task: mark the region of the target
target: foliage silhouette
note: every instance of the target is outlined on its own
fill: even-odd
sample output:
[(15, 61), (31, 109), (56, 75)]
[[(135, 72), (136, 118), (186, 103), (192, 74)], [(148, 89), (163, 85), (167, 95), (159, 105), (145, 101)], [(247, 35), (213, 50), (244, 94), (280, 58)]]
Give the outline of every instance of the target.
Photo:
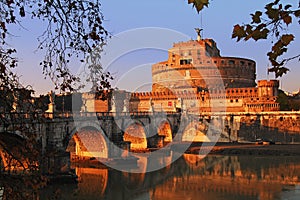
[[(234, 38), (238, 41), (244, 40), (245, 41), (252, 39), (256, 41), (260, 40), (267, 39), (271, 36), (273, 45), (267, 55), (272, 67), (268, 68), (268, 72), (274, 72), (276, 77), (280, 77), (287, 73), (289, 69), (285, 67), (286, 63), (294, 59), (298, 59), (300, 62), (300, 53), (291, 57), (284, 58), (282, 57), (288, 50), (289, 45), (295, 40), (295, 36), (293, 33), (289, 33), (288, 27), (292, 25), (290, 24), (296, 23), (300, 24), (300, 0), (297, 5), (293, 4), (292, 2), (288, 3), (281, 0), (274, 0), (273, 2), (266, 4), (263, 11), (256, 11), (251, 16), (252, 21), (249, 23), (241, 25), (239, 24), (234, 25), (232, 34), (232, 38)], [(188, 3), (193, 5), (193, 6), (197, 11), (198, 13), (206, 7), (207, 7), (211, 1), (207, 0), (188, 0)]]

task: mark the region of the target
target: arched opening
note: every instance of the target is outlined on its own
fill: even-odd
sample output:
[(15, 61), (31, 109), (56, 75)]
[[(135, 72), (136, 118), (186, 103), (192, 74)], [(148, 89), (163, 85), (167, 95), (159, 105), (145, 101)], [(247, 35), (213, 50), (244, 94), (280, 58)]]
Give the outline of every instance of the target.
[(143, 150), (147, 148), (147, 143), (146, 134), (143, 125), (142, 125), (138, 123), (134, 123), (130, 125), (129, 125), (125, 131), (124, 135), (123, 136), (123, 140), (126, 141), (131, 142), (130, 147), (131, 150)]
[(210, 142), (210, 139), (206, 136), (207, 127), (206, 125), (200, 122), (191, 122), (185, 129), (182, 137), (182, 141), (191, 142)]
[(164, 122), (159, 125), (161, 126), (159, 126), (157, 131), (158, 135), (162, 136), (166, 136), (164, 138), (164, 142), (167, 143), (172, 142), (172, 130), (170, 124), (166, 121), (164, 121)]
[(71, 156), (71, 160), (85, 159), (96, 158), (108, 158), (108, 150), (107, 143), (104, 136), (102, 132), (94, 128), (88, 127), (81, 129), (74, 134), (69, 142), (68, 146), (67, 147), (67, 151), (69, 151)]

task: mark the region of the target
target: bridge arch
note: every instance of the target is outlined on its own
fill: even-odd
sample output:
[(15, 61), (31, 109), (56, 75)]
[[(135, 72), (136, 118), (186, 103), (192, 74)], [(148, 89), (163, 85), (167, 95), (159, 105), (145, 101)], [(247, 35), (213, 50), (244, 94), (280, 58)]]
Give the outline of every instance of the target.
[(172, 142), (173, 139), (172, 134), (172, 128), (170, 122), (168, 120), (164, 120), (162, 121), (158, 124), (157, 133), (157, 134), (161, 136), (165, 136), (164, 138), (164, 142), (168, 142), (166, 143)]
[(124, 141), (126, 141), (130, 142), (130, 149), (133, 150), (143, 150), (147, 148), (147, 136), (146, 138), (147, 133), (145, 127), (143, 123), (139, 121), (133, 121), (127, 125), (124, 131), (123, 138)]
[(182, 141), (191, 142), (210, 142), (210, 140), (208, 136), (207, 135), (208, 126), (202, 122), (200, 121), (193, 121), (187, 125), (184, 130), (182, 136)]
[(71, 131), (69, 135), (67, 135), (66, 140), (66, 147), (65, 149), (71, 153), (71, 158), (92, 158), (90, 157), (99, 158), (108, 158), (109, 154), (109, 142), (104, 132), (100, 126), (97, 122), (85, 122), (83, 123), (82, 123)]

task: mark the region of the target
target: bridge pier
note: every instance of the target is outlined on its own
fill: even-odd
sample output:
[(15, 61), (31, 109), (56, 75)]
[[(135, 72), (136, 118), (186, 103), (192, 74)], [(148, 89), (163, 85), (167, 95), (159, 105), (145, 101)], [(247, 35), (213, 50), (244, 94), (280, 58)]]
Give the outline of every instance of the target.
[(125, 158), (129, 156), (130, 146), (130, 142), (124, 141), (116, 143), (109, 143), (109, 158)]
[(42, 173), (48, 175), (66, 175), (70, 174), (71, 170), (70, 165), (70, 153), (68, 152), (63, 151), (59, 151), (57, 152), (50, 152), (45, 155), (42, 163), (41, 170), (42, 168)]
[(159, 135), (157, 134), (149, 138), (147, 138), (147, 147), (150, 148), (162, 148), (164, 145), (164, 140), (165, 136), (163, 135)]

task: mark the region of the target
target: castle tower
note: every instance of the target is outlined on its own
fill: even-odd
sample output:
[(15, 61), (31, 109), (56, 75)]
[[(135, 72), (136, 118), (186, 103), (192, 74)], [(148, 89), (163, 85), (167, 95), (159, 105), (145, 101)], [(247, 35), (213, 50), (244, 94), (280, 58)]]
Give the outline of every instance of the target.
[(199, 91), (199, 88), (218, 88), (222, 87), (229, 88), (256, 87), (255, 81), (256, 77), (256, 63), (252, 60), (243, 58), (231, 57), (222, 57), (215, 41), (211, 39), (206, 39), (198, 38), (198, 40), (192, 40), (184, 42), (175, 43), (171, 49), (169, 49), (168, 60), (152, 65), (152, 91), (165, 91), (169, 90), (176, 91), (192, 91), (194, 92)]
[(279, 81), (277, 80), (259, 80), (258, 83), (258, 96), (261, 97), (269, 97), (276, 96), (278, 95)]

